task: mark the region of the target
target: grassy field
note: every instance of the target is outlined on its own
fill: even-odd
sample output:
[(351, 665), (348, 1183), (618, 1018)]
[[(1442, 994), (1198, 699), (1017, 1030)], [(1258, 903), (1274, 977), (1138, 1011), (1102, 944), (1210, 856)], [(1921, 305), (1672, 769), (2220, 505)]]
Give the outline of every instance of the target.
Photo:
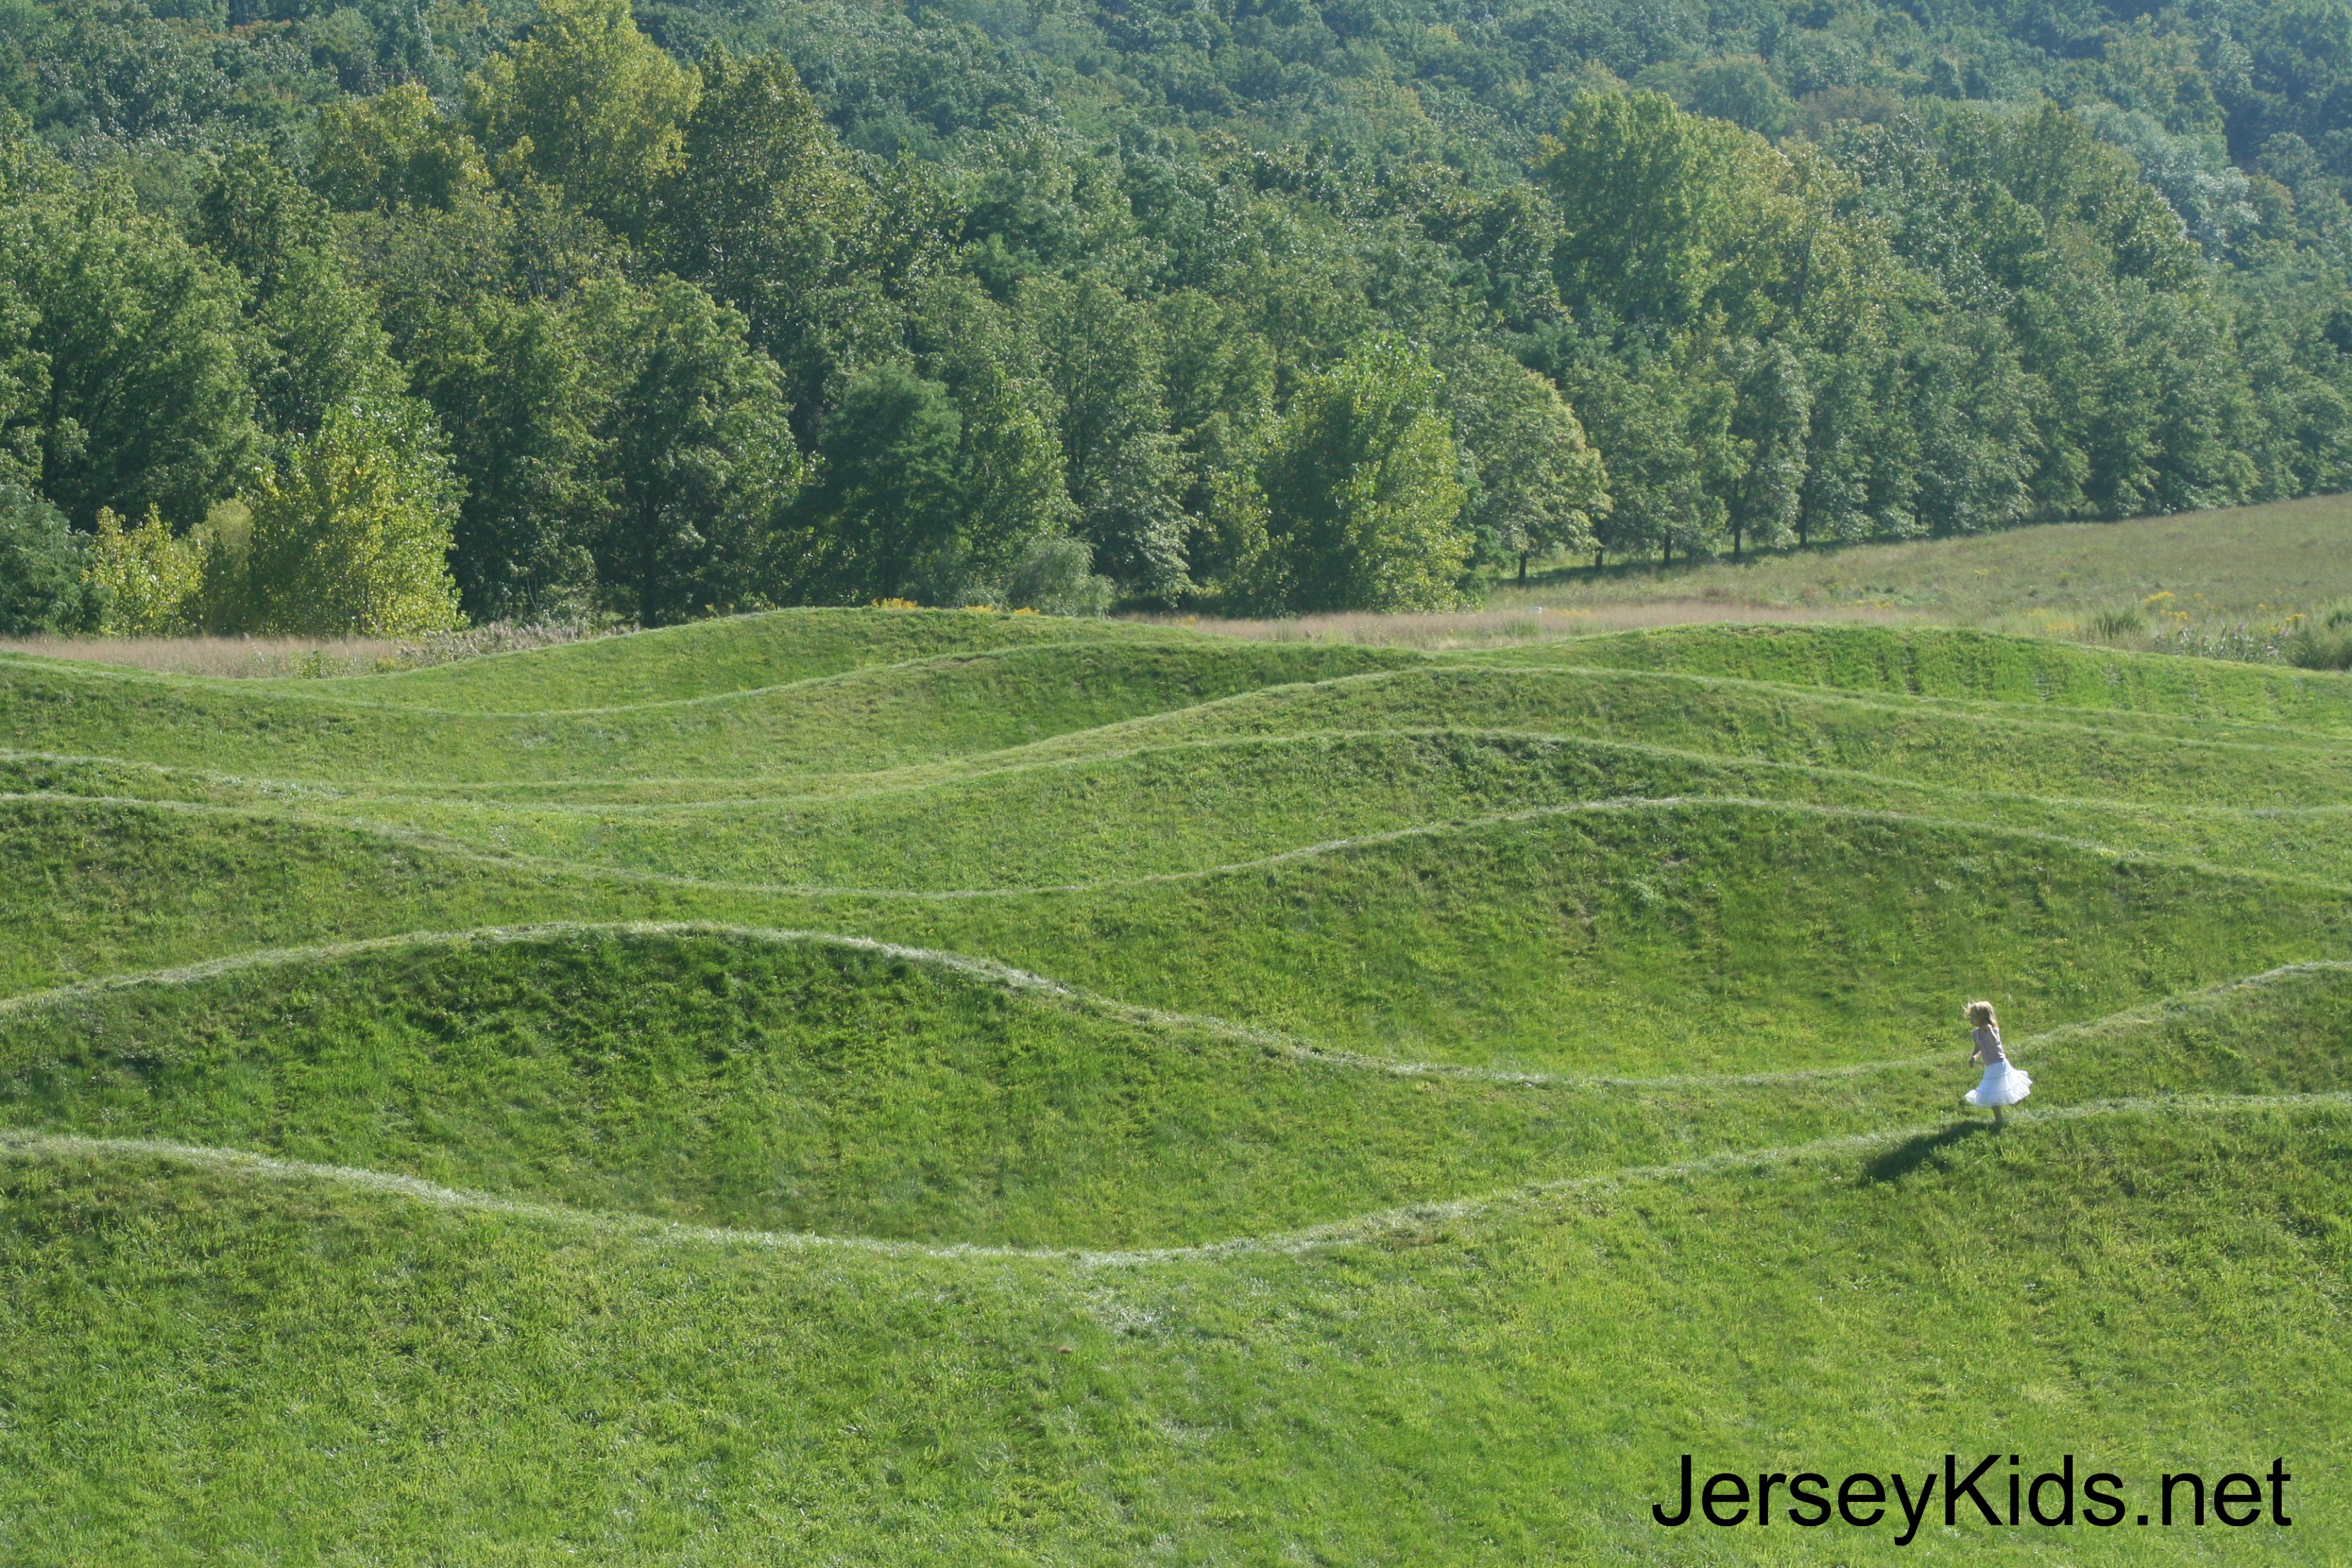
[[(2352, 677), (1877, 619), (1694, 625), (1460, 650), (958, 613), (804, 611), (521, 650), (376, 676), (236, 680), (16, 654), (0, 662), (0, 1560), (42, 1563), (1683, 1563), (2344, 1561), (2352, 1240)], [(1946, 1453), (2115, 1471), (2137, 1507), (2167, 1470), (2294, 1472), (2293, 1528), (2009, 1529), (1932, 1510), (1919, 1528), (1658, 1527), (1685, 1451), (1706, 1470), (1938, 1473)], [(1966, 1113), (1962, 999), (1993, 997), (2036, 1093), (2000, 1133)]]

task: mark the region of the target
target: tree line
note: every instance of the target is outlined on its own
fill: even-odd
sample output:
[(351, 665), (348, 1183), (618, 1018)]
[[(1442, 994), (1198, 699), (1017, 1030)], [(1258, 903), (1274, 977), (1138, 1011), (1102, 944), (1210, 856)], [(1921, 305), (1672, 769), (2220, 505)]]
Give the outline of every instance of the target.
[[(138, 630), (422, 631), (472, 619), (618, 616), (648, 625), (779, 604), (992, 603), (1079, 613), (1117, 604), (1261, 613), (1446, 607), (1559, 552), (1667, 562), (1837, 541), (1966, 533), (2040, 519), (2117, 517), (2341, 489), (2352, 468), (2352, 321), (2342, 308), (2339, 110), (2278, 94), (2249, 174), (2196, 61), (2128, 37), (2108, 53), (2171, 93), (1973, 101), (1958, 68), (1890, 90), (1805, 85), (1785, 58), (1684, 53), (1619, 75), (1593, 58), (1553, 71), (1541, 131), (1437, 133), (1392, 103), (1349, 133), (1301, 135), (1216, 104), (1082, 132), (1052, 99), (955, 107), (952, 139), (900, 132), (841, 71), (839, 48), (801, 47), (832, 100), (822, 102), (782, 48), (652, 37), (624, 0), (551, 0), (474, 55), (383, 25), (334, 86), (286, 67), (272, 120), (223, 89), (195, 108), (138, 96), (137, 0), (47, 13), (55, 68), (0, 117), (0, 623)], [(1190, 45), (1143, 38), (1124, 58), (1168, 65)], [(2222, 157), (2166, 163), (2196, 132), (2221, 139)]]

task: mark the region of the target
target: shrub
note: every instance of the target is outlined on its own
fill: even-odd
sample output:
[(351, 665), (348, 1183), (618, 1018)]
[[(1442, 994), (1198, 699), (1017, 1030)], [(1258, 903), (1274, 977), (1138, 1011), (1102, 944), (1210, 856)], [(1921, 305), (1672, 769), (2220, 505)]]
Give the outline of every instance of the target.
[(176, 635), (197, 629), (195, 613), (205, 575), (205, 552), (204, 537), (175, 538), (158, 510), (151, 506), (146, 522), (127, 531), (111, 509), (100, 509), (97, 518), (97, 533), (89, 549), (88, 579), (102, 589), (107, 599), (100, 627), (110, 634), (136, 637)]
[(1007, 607), (1034, 609), (1048, 616), (1091, 616), (1106, 614), (1114, 597), (1114, 585), (1108, 578), (1092, 574), (1092, 550), (1080, 539), (1063, 537), (1038, 541), (1027, 547), (1010, 571), (1001, 598)]
[(2288, 662), (2303, 668), (2331, 670), (2352, 670), (2352, 604), (2340, 604), (2296, 623), (2285, 640), (2284, 652)]
[(15, 484), (0, 485), (0, 635), (15, 636), (94, 630), (100, 626), (106, 602), (106, 588), (88, 576), (88, 547), (68, 530), (64, 515), (44, 499)]
[(2137, 605), (2127, 605), (2096, 611), (2090, 617), (2088, 627), (2091, 636), (2099, 640), (2113, 643), (2138, 637), (2146, 628), (2145, 612)]

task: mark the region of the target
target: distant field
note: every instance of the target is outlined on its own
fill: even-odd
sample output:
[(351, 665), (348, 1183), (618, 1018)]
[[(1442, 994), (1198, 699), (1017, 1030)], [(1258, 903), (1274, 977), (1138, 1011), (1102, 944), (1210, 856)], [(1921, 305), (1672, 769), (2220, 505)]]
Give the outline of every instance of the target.
[(1584, 557), (1554, 562), (1525, 584), (1498, 583), (1482, 611), (1464, 616), (1332, 616), (1286, 622), (1202, 623), (1213, 629), (1278, 639), (1332, 638), (1434, 647), (1490, 645), (1649, 626), (1712, 622), (1934, 624), (2230, 658), (2278, 659), (2290, 618), (2352, 602), (2352, 497), (2327, 496), (2249, 508), (2111, 522), (2028, 527), (1969, 538), (1812, 549), (1663, 569), (1648, 563), (1613, 563), (1595, 572)]
[[(1941, 626), (1839, 606), (1823, 621), (1695, 623), (1459, 648), (1210, 636), (1197, 627), (940, 612), (789, 611), (361, 676), (230, 679), (17, 654), (0, 661), (0, 1556), (11, 1562), (1832, 1563), (1894, 1558), (1891, 1530), (1665, 1531), (1649, 1519), (1686, 1450), (1713, 1468), (1926, 1473), (1959, 1450), (2116, 1471), (2138, 1500), (2164, 1470), (2293, 1469), (2302, 1507), (2292, 1531), (2010, 1530), (1933, 1520), (1900, 1555), (1928, 1562), (2345, 1561), (2352, 1197), (2352, 677)], [(1957, 1105), (1973, 1078), (1957, 1007), (1990, 995), (2036, 1093), (1999, 1135)]]

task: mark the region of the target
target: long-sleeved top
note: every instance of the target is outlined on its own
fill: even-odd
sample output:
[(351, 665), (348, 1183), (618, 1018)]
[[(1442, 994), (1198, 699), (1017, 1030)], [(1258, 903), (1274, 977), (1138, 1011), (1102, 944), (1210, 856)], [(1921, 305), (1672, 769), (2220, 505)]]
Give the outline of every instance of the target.
[(1973, 1033), (1977, 1053), (1986, 1066), (2007, 1061), (1997, 1026), (1983, 1026), (1976, 1028)]

